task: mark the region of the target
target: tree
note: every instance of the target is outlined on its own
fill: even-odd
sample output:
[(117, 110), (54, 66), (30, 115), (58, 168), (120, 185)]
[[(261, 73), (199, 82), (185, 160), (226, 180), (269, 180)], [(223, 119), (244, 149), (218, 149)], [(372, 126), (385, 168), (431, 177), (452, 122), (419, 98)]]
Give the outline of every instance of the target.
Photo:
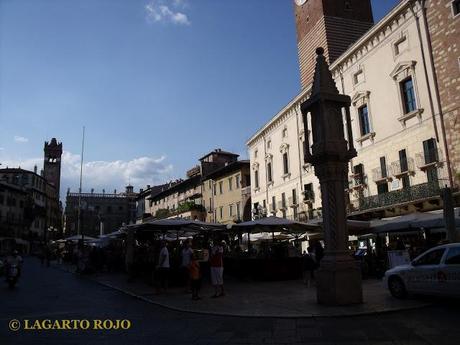
[(158, 209), (155, 214), (155, 218), (162, 219), (162, 218), (166, 218), (171, 215), (169, 209)]

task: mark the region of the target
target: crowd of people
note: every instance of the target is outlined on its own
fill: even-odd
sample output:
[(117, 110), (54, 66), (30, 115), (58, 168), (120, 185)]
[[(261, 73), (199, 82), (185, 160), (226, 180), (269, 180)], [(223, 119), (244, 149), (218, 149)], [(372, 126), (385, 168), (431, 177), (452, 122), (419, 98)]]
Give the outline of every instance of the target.
[[(191, 240), (186, 240), (183, 244), (180, 253), (180, 263), (179, 272), (181, 279), (181, 284), (186, 287), (186, 291), (192, 294), (192, 299), (197, 300), (201, 299), (199, 293), (203, 276), (203, 271), (207, 265), (199, 257), (198, 252), (193, 250)], [(223, 276), (223, 264), (224, 248), (226, 244), (223, 240), (214, 242), (209, 251), (209, 275), (215, 292), (212, 297), (216, 298), (225, 296)], [(154, 277), (156, 288), (156, 293), (158, 294), (166, 292), (169, 286), (169, 281), (173, 273), (171, 271), (171, 259), (167, 241), (161, 240), (157, 263), (154, 272)]]
[[(314, 243), (302, 254), (296, 252), (293, 257), (289, 249), (295, 245), (291, 242), (273, 241), (270, 245), (266, 243), (260, 243), (256, 246), (251, 244), (244, 250), (239, 242), (226, 241), (222, 238), (194, 238), (171, 240), (152, 238), (135, 238), (132, 247), (132, 260), (128, 263), (128, 241), (125, 236), (111, 241), (103, 247), (80, 241), (72, 241), (50, 244), (42, 244), (38, 255), (43, 265), (49, 266), (51, 260), (74, 265), (78, 274), (90, 274), (96, 272), (124, 272), (128, 274), (129, 281), (140, 279), (152, 285), (156, 294), (166, 294), (170, 287), (182, 287), (195, 300), (201, 299), (200, 292), (203, 281), (210, 282), (213, 288), (213, 298), (225, 297), (224, 278), (224, 263), (228, 263), (227, 273), (234, 275), (234, 262), (239, 260), (241, 265), (247, 266), (247, 260), (257, 262), (261, 260), (267, 261), (269, 266), (278, 261), (282, 265), (287, 263), (281, 259), (290, 258), (302, 263), (302, 273), (300, 267), (295, 269), (299, 275), (303, 274), (305, 284), (309, 287), (313, 285), (316, 271), (324, 254), (324, 250), (320, 241)], [(256, 266), (249, 266), (251, 270)]]

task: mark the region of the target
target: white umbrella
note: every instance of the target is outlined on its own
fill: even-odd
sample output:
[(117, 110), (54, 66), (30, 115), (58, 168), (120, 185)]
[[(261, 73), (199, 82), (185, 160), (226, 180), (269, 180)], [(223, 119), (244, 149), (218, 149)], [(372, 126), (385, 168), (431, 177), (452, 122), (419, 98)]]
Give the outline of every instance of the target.
[(239, 229), (251, 232), (267, 232), (267, 230), (274, 231), (281, 231), (300, 232), (302, 233), (319, 229), (318, 225), (309, 224), (278, 217), (270, 216), (271, 217), (262, 218), (255, 220), (232, 225), (232, 228)]

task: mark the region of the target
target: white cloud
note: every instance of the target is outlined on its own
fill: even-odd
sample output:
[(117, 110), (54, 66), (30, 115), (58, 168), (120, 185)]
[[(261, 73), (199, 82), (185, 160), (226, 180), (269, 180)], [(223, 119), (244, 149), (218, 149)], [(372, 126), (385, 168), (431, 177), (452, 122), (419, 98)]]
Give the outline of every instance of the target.
[(181, 25), (190, 25), (190, 21), (187, 15), (179, 10), (184, 10), (187, 6), (186, 2), (183, 0), (151, 0), (145, 7), (148, 22), (163, 22), (176, 24)]
[[(173, 169), (172, 165), (165, 163), (165, 156), (159, 158), (145, 157), (135, 158), (131, 160), (101, 161), (90, 161), (83, 164), (83, 191), (90, 191), (93, 187), (96, 192), (102, 192), (102, 188), (111, 193), (115, 188), (119, 192), (124, 191), (124, 187), (130, 182), (136, 189), (143, 188), (148, 184), (153, 185), (163, 183), (169, 178)], [(62, 157), (61, 186), (61, 197), (63, 202), (68, 188), (77, 193), (79, 187), (80, 165), (80, 156), (64, 150)], [(20, 167), (25, 169), (32, 170), (36, 164), (40, 173), (43, 166), (43, 158), (33, 158), (24, 160), (2, 160), (2, 167)]]
[(26, 138), (22, 136), (16, 136), (18, 135), (14, 136), (14, 141), (20, 143), (27, 143), (29, 141), (28, 138)]
[(187, 4), (186, 0), (173, 0), (173, 6), (177, 8), (181, 8), (183, 9), (188, 7), (188, 2)]
[(34, 166), (41, 167), (43, 164), (43, 158), (31, 158), (22, 160), (10, 159), (6, 158), (2, 156), (1, 158), (2, 168), (6, 168), (7, 167), (11, 168), (15, 168), (19, 167), (28, 170), (33, 170)]

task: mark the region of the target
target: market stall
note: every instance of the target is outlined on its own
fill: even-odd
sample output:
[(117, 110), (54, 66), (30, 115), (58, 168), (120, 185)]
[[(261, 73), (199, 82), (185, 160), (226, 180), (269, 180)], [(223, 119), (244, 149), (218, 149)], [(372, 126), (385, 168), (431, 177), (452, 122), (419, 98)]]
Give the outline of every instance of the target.
[(232, 235), (238, 238), (237, 245), (229, 254), (226, 258), (225, 263), (226, 271), (242, 279), (271, 280), (283, 280), (300, 278), (302, 275), (302, 242), (308, 243), (309, 239), (308, 233), (318, 233), (320, 229), (319, 225), (299, 222), (283, 218), (273, 217), (267, 217), (247, 222), (232, 225), (230, 229)]
[(157, 265), (161, 241), (166, 241), (168, 245), (170, 268), (170, 281), (173, 285), (179, 284), (181, 279), (180, 275), (181, 251), (186, 240), (190, 241), (193, 249), (200, 256), (204, 271), (206, 271), (208, 249), (211, 240), (217, 238), (221, 239), (228, 238), (225, 225), (204, 222), (196, 220), (189, 220), (181, 218), (166, 219), (154, 220), (141, 224), (132, 225), (125, 228), (127, 234), (125, 255), (126, 261), (126, 267), (132, 276), (141, 276), (150, 281)]
[[(370, 222), (370, 227), (366, 233), (361, 233), (358, 237), (359, 247), (357, 251), (366, 262), (364, 268), (363, 273), (367, 272), (380, 274), (390, 267), (394, 257), (403, 257), (412, 259), (426, 250), (446, 241), (446, 230), (443, 210), (437, 210), (423, 213), (417, 212), (405, 215), (375, 220)], [(455, 222), (458, 233), (460, 230), (460, 208), (455, 208)]]

